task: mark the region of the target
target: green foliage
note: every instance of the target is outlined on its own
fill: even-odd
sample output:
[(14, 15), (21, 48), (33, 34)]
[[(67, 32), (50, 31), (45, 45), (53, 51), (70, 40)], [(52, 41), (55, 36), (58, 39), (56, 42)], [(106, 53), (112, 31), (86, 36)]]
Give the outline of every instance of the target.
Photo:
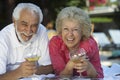
[(80, 1), (78, 0), (71, 0), (65, 4), (68, 6), (78, 6), (80, 3)]
[(55, 3), (56, 2), (50, 3), (55, 5), (55, 10), (57, 13), (62, 9), (65, 7), (72, 6), (74, 6), (81, 7), (81, 8), (86, 6), (85, 1), (86, 0), (63, 0), (62, 2), (62, 0), (58, 3), (59, 2)]
[(114, 20), (112, 18), (102, 17), (93, 17), (95, 18), (91, 18), (91, 22), (96, 23), (102, 22), (103, 23), (108, 22), (112, 22)]
[[(47, 4), (48, 7), (47, 8), (48, 8), (48, 10), (51, 12), (52, 15), (51, 16), (53, 20), (55, 20), (57, 16), (57, 15), (61, 9), (65, 8), (65, 7), (68, 7), (68, 6), (76, 6), (82, 8), (86, 6), (85, 0), (59, 0), (59, 1), (58, 0), (48, 0), (48, 2), (49, 4)], [(46, 5), (46, 4), (45, 5)]]
[(86, 3), (85, 2), (87, 1), (83, 0), (69, 0), (66, 2), (66, 6), (76, 6), (81, 7), (81, 8), (86, 6)]

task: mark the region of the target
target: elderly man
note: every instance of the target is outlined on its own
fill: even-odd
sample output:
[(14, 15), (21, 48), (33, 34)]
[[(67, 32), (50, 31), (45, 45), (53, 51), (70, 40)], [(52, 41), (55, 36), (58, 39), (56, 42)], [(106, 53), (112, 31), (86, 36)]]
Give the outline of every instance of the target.
[[(43, 19), (43, 15), (39, 7), (31, 3), (19, 3), (14, 10), (12, 15), (13, 19), (13, 23), (7, 26), (3, 29), (0, 32), (0, 80), (17, 80), (17, 79), (26, 77), (30, 76), (35, 73), (38, 74), (48, 74), (53, 72), (49, 55), (48, 43), (48, 39), (46, 31), (46, 29), (41, 23), (41, 22)], [(37, 55), (41, 55), (37, 63), (38, 66), (36, 68), (36, 64), (35, 61), (30, 61), (26, 59), (26, 55), (30, 53), (29, 51), (28, 53), (24, 50), (28, 50), (26, 49), (29, 48), (29, 46), (31, 51), (34, 51), (30, 54), (35, 56)], [(36, 59), (31, 59), (34, 60)], [(32, 58), (31, 56), (30, 58)]]

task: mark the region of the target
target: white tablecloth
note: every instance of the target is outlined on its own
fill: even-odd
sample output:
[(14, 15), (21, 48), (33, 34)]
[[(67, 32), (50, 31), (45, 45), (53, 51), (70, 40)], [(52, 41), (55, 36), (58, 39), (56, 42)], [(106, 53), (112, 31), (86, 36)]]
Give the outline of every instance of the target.
[(20, 80), (43, 80), (47, 77), (48, 78), (55, 77), (55, 75), (54, 74), (50, 74), (46, 75), (42, 74), (44, 75), (36, 75), (36, 77), (31, 77), (19, 79)]
[[(102, 80), (120, 80), (120, 65), (116, 63), (115, 63), (111, 66), (112, 67), (102, 66), (104, 75), (104, 79)], [(48, 78), (56, 77), (55, 76), (54, 74), (50, 74), (46, 75), (38, 75), (37, 78), (32, 77), (34, 78), (28, 78), (18, 79), (21, 80), (43, 80), (47, 77)], [(85, 79), (83, 80), (87, 80), (89, 79)], [(119, 74), (119, 76), (115, 76), (118, 75)], [(100, 78), (100, 80), (101, 80), (101, 79)]]
[[(103, 66), (102, 65), (104, 76), (104, 80), (120, 80), (120, 68), (120, 64), (114, 63), (114, 65), (113, 63), (111, 67)], [(119, 76), (116, 75), (118, 75), (119, 73)]]

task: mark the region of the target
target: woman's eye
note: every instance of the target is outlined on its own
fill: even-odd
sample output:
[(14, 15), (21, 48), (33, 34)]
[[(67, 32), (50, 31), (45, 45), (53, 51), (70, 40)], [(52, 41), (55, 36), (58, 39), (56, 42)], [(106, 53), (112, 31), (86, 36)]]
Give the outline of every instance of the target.
[(79, 29), (74, 29), (76, 31)]
[(73, 31), (79, 31), (79, 29), (73, 29)]
[(62, 29), (65, 31), (68, 31), (68, 29), (66, 28)]

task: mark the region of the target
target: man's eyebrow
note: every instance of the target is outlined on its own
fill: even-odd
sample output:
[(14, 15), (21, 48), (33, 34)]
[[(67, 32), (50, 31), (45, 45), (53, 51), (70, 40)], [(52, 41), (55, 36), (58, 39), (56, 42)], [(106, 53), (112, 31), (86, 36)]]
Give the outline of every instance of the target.
[(28, 23), (24, 21), (23, 21), (20, 22), (26, 24)]

